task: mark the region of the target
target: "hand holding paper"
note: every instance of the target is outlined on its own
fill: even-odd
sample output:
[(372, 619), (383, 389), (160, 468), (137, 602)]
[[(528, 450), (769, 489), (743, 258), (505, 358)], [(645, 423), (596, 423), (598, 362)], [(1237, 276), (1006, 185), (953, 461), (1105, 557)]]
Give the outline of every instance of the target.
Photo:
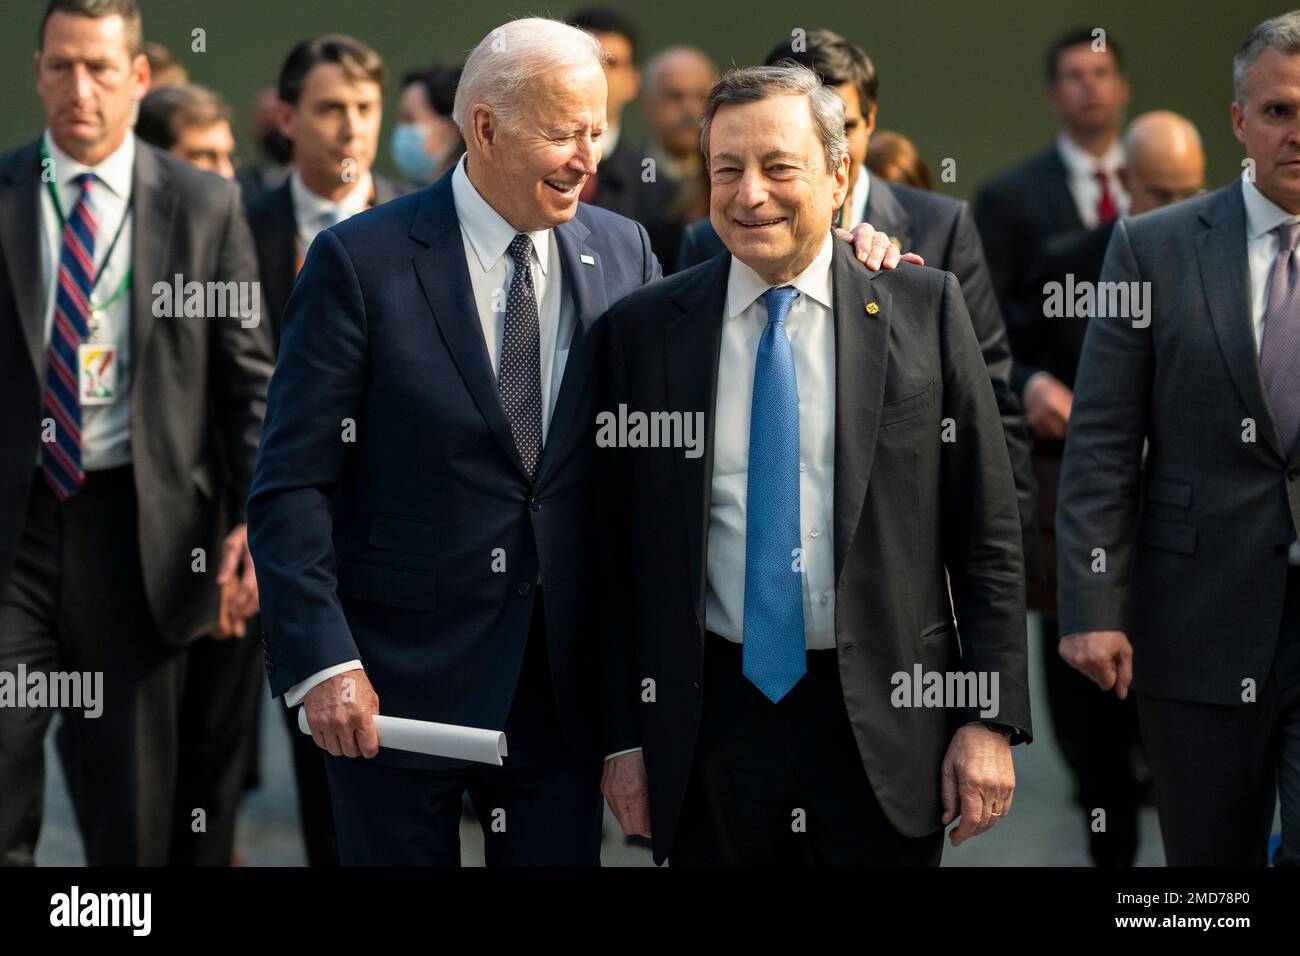
[[(374, 714), (372, 718), (379, 746), (411, 752), (496, 765), (501, 766), (507, 753), (506, 737), (502, 732)], [(306, 709), (299, 709), (298, 724), (303, 733), (311, 733), (307, 721)]]

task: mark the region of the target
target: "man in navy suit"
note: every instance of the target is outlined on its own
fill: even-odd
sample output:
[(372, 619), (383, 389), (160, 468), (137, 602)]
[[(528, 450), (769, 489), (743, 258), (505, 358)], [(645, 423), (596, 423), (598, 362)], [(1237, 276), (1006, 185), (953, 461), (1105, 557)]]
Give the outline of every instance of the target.
[[(469, 151), (462, 163), (432, 186), (323, 231), (311, 246), (286, 311), (266, 430), (250, 504), (272, 693), (305, 705), (312, 736), (325, 751), (342, 861), (346, 864), (457, 864), (461, 795), (467, 788), (484, 829), (488, 864), (598, 864), (601, 818), (600, 645), (584, 583), (593, 530), (588, 506), (596, 396), (593, 324), (612, 302), (661, 274), (642, 227), (577, 201), (583, 184), (595, 172), (605, 125), (606, 86), (597, 42), (589, 34), (549, 20), (523, 19), (499, 27), (468, 58), (454, 108)], [(382, 711), (387, 715), (506, 730), (510, 754), (502, 768), (381, 750), (371, 716)]]

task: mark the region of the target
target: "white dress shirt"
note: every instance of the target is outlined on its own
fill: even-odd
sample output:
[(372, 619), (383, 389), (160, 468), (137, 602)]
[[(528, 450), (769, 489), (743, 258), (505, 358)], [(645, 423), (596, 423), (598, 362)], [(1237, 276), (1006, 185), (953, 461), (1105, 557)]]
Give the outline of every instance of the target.
[[(831, 267), (833, 241), (829, 233), (819, 253), (806, 269), (787, 284), (799, 291), (785, 324), (794, 355), (799, 411), (801, 546), (803, 550), (803, 612), (807, 649), (835, 648), (835, 608), (833, 528), (835, 397), (835, 348)], [(712, 489), (707, 555), (706, 627), (726, 639), (740, 644), (743, 637), (749, 440), (754, 374), (759, 341), (769, 318), (761, 295), (773, 286), (734, 256), (730, 266), (718, 368)]]
[(289, 176), (289, 186), (294, 212), (297, 233), (303, 255), (320, 232), (365, 210), (368, 206), (372, 188), (371, 174), (367, 172), (348, 193), (336, 201), (321, 196), (307, 187), (296, 169)]
[[(1243, 179), (1242, 190), (1246, 213), (1247, 231), (1247, 253), (1250, 281), (1251, 322), (1258, 356), (1263, 341), (1269, 281), (1279, 250), (1279, 239), (1274, 230), (1281, 224), (1300, 222), (1300, 215), (1290, 214), (1262, 195), (1254, 184)], [(1300, 538), (1291, 543), (1288, 559), (1291, 565), (1300, 565)]]
[(871, 180), (869, 169), (864, 165), (859, 170), (852, 192), (846, 199), (841, 220), (841, 228), (851, 231), (856, 225), (866, 221), (865, 215), (870, 192)]
[[(64, 218), (70, 215), (81, 194), (75, 177), (87, 171), (97, 175), (89, 190), (96, 225), (93, 264), (98, 276), (91, 298), (93, 317), (99, 326), (95, 341), (116, 346), (118, 400), (110, 404), (82, 406), (81, 450), (83, 467), (86, 472), (124, 465), (131, 461), (130, 438), (130, 290), (124, 290), (107, 308), (99, 308), (119, 291), (130, 269), (132, 257), (133, 214), (128, 214), (136, 149), (134, 134), (129, 132), (120, 147), (94, 167), (84, 166), (59, 149), (46, 129), (43, 145), (53, 163), (53, 179)], [(62, 224), (45, 181), (38, 183), (41, 215), (41, 267), (46, 295), (43, 325), (44, 341), (47, 351), (53, 326), (62, 242)], [(104, 261), (120, 225), (122, 230), (109, 262)]]
[(1126, 214), (1129, 206), (1129, 199), (1118, 176), (1118, 171), (1124, 164), (1123, 150), (1118, 139), (1099, 159), (1074, 143), (1068, 136), (1063, 133), (1057, 139), (1057, 149), (1066, 167), (1068, 185), (1081, 220), (1088, 229), (1096, 228), (1100, 224), (1097, 207), (1101, 196), (1101, 188), (1095, 177), (1098, 171), (1104, 172), (1119, 216)]
[[(453, 199), (461, 230), (467, 267), (493, 373), (498, 374), (507, 300), (515, 265), (507, 250), (517, 231), (478, 193), (465, 171), (465, 157), (461, 158), (452, 175)], [(538, 304), (542, 406), (542, 433), (544, 445), (559, 392), (577, 319), (571, 293), (564, 287), (560, 257), (553, 229), (529, 232), (533, 242), (532, 271)], [(287, 690), (283, 698), (288, 707), (298, 706), (311, 688), (337, 674), (363, 667), (360, 660), (352, 660), (318, 671)]]

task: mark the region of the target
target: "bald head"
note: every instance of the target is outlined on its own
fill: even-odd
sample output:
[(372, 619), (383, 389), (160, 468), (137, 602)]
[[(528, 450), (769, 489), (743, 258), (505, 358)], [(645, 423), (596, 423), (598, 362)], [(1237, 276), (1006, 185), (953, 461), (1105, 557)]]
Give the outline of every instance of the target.
[(1130, 123), (1124, 136), (1125, 166), (1120, 175), (1131, 198), (1130, 213), (1134, 215), (1196, 195), (1203, 188), (1205, 161), (1201, 141), (1196, 127), (1183, 116), (1169, 111), (1152, 111), (1139, 116)]
[(648, 62), (644, 72), (642, 94), (642, 111), (661, 148), (671, 156), (688, 157), (698, 151), (699, 133), (698, 124), (708, 92), (716, 78), (715, 68), (707, 56), (699, 50), (688, 47), (672, 47), (661, 52)]

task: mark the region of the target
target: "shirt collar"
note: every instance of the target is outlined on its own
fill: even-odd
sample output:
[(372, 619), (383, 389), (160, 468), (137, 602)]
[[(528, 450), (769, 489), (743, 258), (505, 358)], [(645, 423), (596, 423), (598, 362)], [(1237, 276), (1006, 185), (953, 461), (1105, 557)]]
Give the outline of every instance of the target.
[(1242, 189), (1247, 219), (1247, 233), (1249, 239), (1258, 239), (1285, 223), (1300, 222), (1300, 215), (1292, 215), (1274, 203), (1262, 194), (1254, 183), (1244, 179)]
[(371, 176), (368, 172), (344, 197), (336, 202), (315, 193), (307, 187), (295, 168), (289, 178), (291, 195), (297, 220), (301, 226), (312, 228), (319, 226), (321, 216), (329, 212), (338, 222), (360, 213), (367, 207), (371, 190)]
[(846, 229), (851, 229), (855, 226), (866, 221), (866, 211), (870, 193), (871, 181), (869, 170), (864, 163), (859, 170), (852, 193), (847, 200)]
[(47, 129), (44, 133), (44, 142), (47, 154), (54, 161), (54, 182), (61, 184), (74, 184), (77, 176), (87, 172), (93, 172), (99, 181), (121, 199), (125, 200), (130, 194), (136, 148), (134, 133), (127, 133), (121, 146), (94, 167), (87, 166), (75, 160), (58, 147)]
[[(831, 262), (833, 250), (832, 234), (828, 233), (820, 250), (813, 260), (801, 273), (785, 284), (794, 287), (802, 294), (833, 310), (833, 303), (831, 291)], [(764, 293), (773, 286), (760, 276), (757, 272), (733, 255), (729, 272), (726, 306), (726, 318), (733, 318), (745, 311)]]
[(1058, 152), (1070, 173), (1076, 176), (1090, 178), (1094, 177), (1099, 168), (1107, 173), (1112, 174), (1123, 165), (1124, 155), (1119, 139), (1115, 140), (1101, 157), (1096, 157), (1079, 146), (1064, 133), (1060, 133), (1057, 139)]
[[(505, 253), (518, 232), (482, 196), (470, 180), (465, 169), (467, 156), (463, 155), (457, 163), (452, 175), (453, 200), (460, 226), (467, 237), (483, 270), (488, 272)], [(543, 276), (548, 274), (549, 246), (549, 229), (529, 232)]]

